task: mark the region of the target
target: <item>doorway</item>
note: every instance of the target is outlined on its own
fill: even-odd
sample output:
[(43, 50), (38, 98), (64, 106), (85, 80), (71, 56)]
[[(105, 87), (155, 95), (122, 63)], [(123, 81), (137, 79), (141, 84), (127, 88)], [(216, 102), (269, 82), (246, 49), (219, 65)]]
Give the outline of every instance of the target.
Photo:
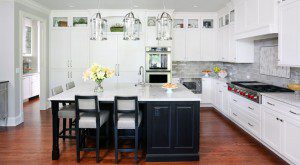
[(23, 123), (24, 121), (24, 106), (28, 105), (29, 101), (34, 101), (36, 105), (35, 108), (37, 110), (46, 110), (48, 106), (47, 105), (47, 85), (46, 78), (47, 80), (46, 49), (46, 25), (47, 21), (38, 17), (22, 11), (20, 11), (20, 22), (19, 26), (20, 32), (20, 47), (19, 45), (20, 59), (20, 105), (21, 113), (20, 113)]

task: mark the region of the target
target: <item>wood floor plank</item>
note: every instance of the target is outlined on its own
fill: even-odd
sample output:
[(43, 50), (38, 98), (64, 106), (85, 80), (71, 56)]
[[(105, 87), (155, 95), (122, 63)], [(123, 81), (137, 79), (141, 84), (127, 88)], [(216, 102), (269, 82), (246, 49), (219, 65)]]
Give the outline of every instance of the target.
[[(273, 153), (260, 144), (250, 136), (214, 110), (213, 108), (201, 108), (200, 117), (200, 161), (192, 162), (183, 162), (151, 163), (145, 162), (144, 156), (140, 155), (142, 158), (139, 164), (164, 165), (180, 165), (228, 165), (238, 164), (247, 165), (281, 165), (286, 163)], [(64, 142), (60, 138), (60, 148), (61, 156), (59, 160), (55, 161), (51, 161), (52, 139), (52, 122), (51, 110), (45, 111), (39, 111), (39, 100), (36, 99), (24, 104), (24, 112), (25, 122), (17, 127), (0, 127), (0, 165), (13, 165), (20, 164), (25, 165), (30, 164), (51, 164), (55, 165), (64, 164), (76, 164), (76, 145), (74, 140), (67, 140)], [(108, 152), (103, 149), (99, 152), (102, 156), (105, 155), (104, 159), (99, 164), (114, 164), (114, 151), (112, 146)], [(94, 151), (90, 153), (85, 153), (83, 158), (79, 164), (96, 164)], [(118, 164), (134, 164), (134, 158), (123, 158)], [(131, 154), (124, 154), (125, 157), (134, 156)]]

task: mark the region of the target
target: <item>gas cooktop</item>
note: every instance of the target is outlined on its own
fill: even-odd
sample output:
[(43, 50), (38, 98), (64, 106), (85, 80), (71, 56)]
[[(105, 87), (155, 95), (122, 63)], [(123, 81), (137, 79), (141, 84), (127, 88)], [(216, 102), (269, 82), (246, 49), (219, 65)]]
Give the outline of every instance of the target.
[(228, 90), (248, 99), (258, 103), (261, 103), (261, 99), (262, 97), (260, 93), (279, 92), (294, 92), (294, 91), (284, 88), (256, 81), (234, 81), (230, 83), (228, 83)]

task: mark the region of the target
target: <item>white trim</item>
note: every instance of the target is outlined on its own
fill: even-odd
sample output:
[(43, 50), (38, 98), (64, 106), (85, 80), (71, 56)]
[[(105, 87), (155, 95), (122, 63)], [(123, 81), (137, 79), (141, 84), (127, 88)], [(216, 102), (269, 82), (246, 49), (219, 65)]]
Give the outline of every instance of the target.
[(19, 116), (15, 117), (9, 117), (5, 120), (0, 120), (0, 126), (16, 126), (22, 123), (23, 123), (23, 116), (20, 112)]
[[(41, 98), (39, 110), (40, 109), (47, 109), (47, 94), (48, 90), (47, 81), (47, 64), (46, 66), (47, 60), (47, 34), (46, 36), (47, 28), (47, 20), (31, 14), (20, 10), (19, 15), (19, 45), (23, 44), (23, 40), (21, 36), (22, 36), (23, 32), (24, 18), (30, 18), (41, 22), (41, 26), (40, 27), (41, 29), (40, 34), (41, 32), (40, 40), (41, 44), (40, 45), (40, 59), (39, 57), (40, 65), (39, 63), (40, 71), (40, 100)], [(19, 79), (20, 87), (19, 95), (20, 93), (20, 105), (19, 109), (20, 109), (21, 120), (23, 123), (24, 119), (23, 106), (23, 75), (21, 71)], [(20, 68), (23, 64), (22, 47), (20, 45), (19, 49), (20, 62), (19, 64)], [(8, 122), (9, 124), (9, 119)]]
[(48, 8), (44, 6), (39, 3), (36, 2), (32, 0), (13, 0), (16, 2), (24, 5), (28, 7), (36, 10), (42, 13), (46, 14), (50, 14), (51, 10)]

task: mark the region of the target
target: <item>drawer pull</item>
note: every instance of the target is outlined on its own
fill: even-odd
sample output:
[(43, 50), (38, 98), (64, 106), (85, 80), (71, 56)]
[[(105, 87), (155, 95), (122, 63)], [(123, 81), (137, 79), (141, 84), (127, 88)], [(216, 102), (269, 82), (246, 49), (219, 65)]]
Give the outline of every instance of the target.
[(233, 99), (234, 102), (237, 102), (237, 100)]
[(255, 126), (250, 123), (247, 124), (252, 127)]
[(300, 114), (292, 111), (289, 112), (295, 115), (300, 115)]
[(266, 103), (272, 106), (274, 106), (276, 105), (269, 102)]
[(251, 107), (247, 107), (249, 108), (248, 109), (253, 110), (255, 109)]
[(239, 116), (237, 114), (233, 113), (234, 116)]

